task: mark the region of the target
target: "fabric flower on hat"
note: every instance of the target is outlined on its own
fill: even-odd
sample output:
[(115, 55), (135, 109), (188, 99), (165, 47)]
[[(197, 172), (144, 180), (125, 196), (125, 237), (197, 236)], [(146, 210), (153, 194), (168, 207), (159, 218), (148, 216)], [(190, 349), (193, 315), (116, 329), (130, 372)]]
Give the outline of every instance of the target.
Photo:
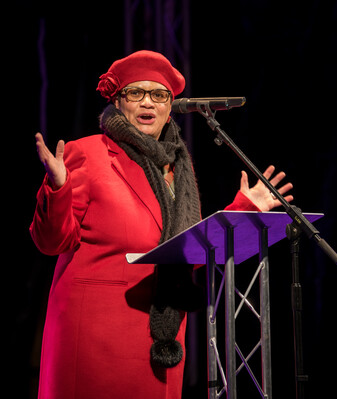
[(100, 91), (101, 95), (109, 100), (111, 100), (114, 95), (121, 89), (119, 80), (117, 76), (111, 72), (108, 72), (100, 76), (100, 80), (98, 86), (96, 90)]

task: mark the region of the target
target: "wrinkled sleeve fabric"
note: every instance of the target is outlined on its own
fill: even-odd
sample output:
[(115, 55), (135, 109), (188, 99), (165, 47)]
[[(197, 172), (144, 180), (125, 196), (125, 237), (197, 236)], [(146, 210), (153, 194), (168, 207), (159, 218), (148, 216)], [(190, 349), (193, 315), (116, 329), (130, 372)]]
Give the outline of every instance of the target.
[(86, 157), (79, 144), (75, 142), (68, 142), (65, 148), (64, 160), (67, 170), (67, 179), (64, 185), (60, 189), (53, 191), (48, 182), (47, 174), (37, 194), (37, 204), (32, 223), (30, 227), (30, 233), (35, 244), (42, 253), (53, 256), (75, 249), (80, 243), (81, 236), (80, 231), (81, 220), (83, 219), (89, 203), (89, 186)]

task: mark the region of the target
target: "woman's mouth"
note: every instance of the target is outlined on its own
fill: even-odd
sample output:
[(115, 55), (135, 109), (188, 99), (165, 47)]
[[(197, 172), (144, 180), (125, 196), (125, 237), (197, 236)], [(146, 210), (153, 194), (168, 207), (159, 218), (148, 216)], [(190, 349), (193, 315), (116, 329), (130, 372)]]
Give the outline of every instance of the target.
[(155, 115), (151, 113), (143, 113), (139, 115), (138, 115), (136, 119), (137, 119), (138, 123), (143, 124), (153, 124), (155, 121)]

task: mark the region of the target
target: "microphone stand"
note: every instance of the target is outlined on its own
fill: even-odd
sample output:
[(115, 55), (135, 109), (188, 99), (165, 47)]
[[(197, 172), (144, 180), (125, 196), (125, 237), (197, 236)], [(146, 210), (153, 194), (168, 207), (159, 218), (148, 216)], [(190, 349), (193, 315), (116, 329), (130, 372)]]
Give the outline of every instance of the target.
[(337, 254), (327, 242), (319, 236), (319, 232), (307, 219), (302, 213), (300, 209), (293, 205), (290, 205), (269, 181), (221, 128), (219, 123), (215, 118), (216, 111), (212, 112), (209, 102), (205, 101), (205, 103), (197, 105), (198, 112), (205, 117), (210, 128), (218, 134), (214, 140), (217, 145), (227, 144), (234, 152), (254, 174), (270, 191), (280, 202), (293, 221), (292, 223), (287, 225), (286, 234), (291, 243), (292, 265), (292, 284), (291, 289), (293, 318), (294, 340), (295, 372), (296, 394), (296, 399), (304, 399), (304, 383), (308, 380), (308, 376), (304, 374), (303, 359), (302, 328), (302, 293), (299, 278), (299, 244), (301, 231), (303, 232), (318, 245), (333, 262), (337, 265)]
[(319, 232), (308, 220), (302, 213), (300, 209), (295, 206), (291, 205), (284, 198), (270, 182), (241, 150), (221, 128), (219, 122), (214, 118), (215, 114), (211, 110), (207, 101), (204, 102), (206, 103), (197, 105), (198, 111), (201, 115), (205, 117), (210, 128), (217, 133), (217, 137), (214, 140), (216, 144), (220, 146), (222, 143), (226, 143), (234, 152), (254, 174), (259, 180), (261, 180), (274, 196), (278, 199), (288, 215), (292, 218), (294, 225), (302, 231), (319, 246), (337, 266), (337, 254), (329, 244), (324, 239), (320, 237)]
[(296, 399), (305, 399), (304, 383), (308, 381), (308, 376), (304, 374), (303, 350), (302, 331), (302, 312), (303, 308), (302, 303), (302, 289), (299, 278), (299, 244), (301, 236), (301, 230), (296, 227), (293, 223), (287, 225), (286, 230), (287, 237), (291, 243), (292, 267), (291, 303), (292, 303), (293, 322), (294, 340), (295, 368)]

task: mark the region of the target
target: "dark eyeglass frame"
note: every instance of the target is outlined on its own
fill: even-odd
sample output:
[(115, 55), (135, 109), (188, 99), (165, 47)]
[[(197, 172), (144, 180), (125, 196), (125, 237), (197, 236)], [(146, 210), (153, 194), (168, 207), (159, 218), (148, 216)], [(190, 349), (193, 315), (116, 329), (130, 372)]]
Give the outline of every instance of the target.
[[(149, 94), (152, 101), (156, 103), (160, 103), (162, 104), (167, 102), (171, 97), (171, 91), (165, 89), (161, 89), (145, 90), (141, 88), (137, 87), (129, 86), (124, 88), (120, 91), (120, 95), (122, 98), (126, 98), (127, 101), (135, 102), (139, 102), (143, 100), (146, 94)], [(133, 100), (128, 98), (127, 93), (128, 89), (132, 90), (138, 90), (143, 93), (142, 97), (138, 100)], [(152, 95), (153, 92), (158, 92), (158, 91), (167, 93), (167, 99), (164, 101), (157, 101), (157, 99), (153, 98)]]

